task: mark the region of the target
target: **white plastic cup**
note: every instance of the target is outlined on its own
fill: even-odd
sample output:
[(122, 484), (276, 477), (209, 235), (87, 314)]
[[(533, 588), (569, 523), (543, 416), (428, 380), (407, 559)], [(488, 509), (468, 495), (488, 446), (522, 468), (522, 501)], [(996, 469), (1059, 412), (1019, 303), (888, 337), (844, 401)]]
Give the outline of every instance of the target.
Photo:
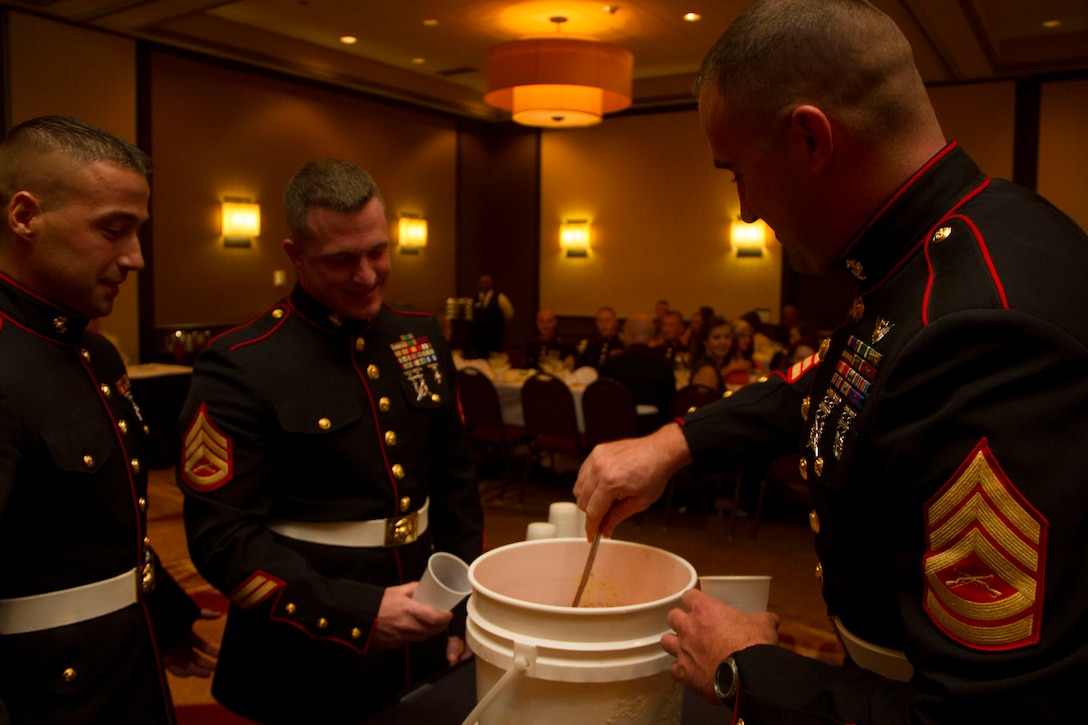
[(548, 522), (556, 526), (558, 538), (585, 538), (584, 525), (579, 528), (579, 510), (576, 503), (570, 502), (552, 502), (549, 507)]
[(749, 575), (738, 576), (699, 576), (699, 588), (708, 595), (747, 614), (755, 614), (767, 611), (771, 576)]
[(531, 541), (545, 539), (552, 539), (557, 538), (557, 528), (555, 524), (548, 522), (532, 522), (528, 524), (525, 541)]
[(442, 611), (450, 611), (472, 591), (468, 575), (469, 565), (458, 557), (447, 552), (436, 552), (429, 558), (427, 567), (412, 598)]

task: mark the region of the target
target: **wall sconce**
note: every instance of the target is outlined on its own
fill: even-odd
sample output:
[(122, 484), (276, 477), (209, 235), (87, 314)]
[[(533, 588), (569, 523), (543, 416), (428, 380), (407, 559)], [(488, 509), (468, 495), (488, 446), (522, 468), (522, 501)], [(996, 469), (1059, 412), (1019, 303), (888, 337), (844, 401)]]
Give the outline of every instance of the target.
[(424, 248), (427, 244), (428, 231), (427, 226), (427, 221), (416, 214), (405, 213), (400, 215), (398, 226), (398, 241), (401, 254), (418, 254), (420, 249)]
[(730, 244), (737, 257), (763, 257), (767, 226), (761, 219), (751, 223), (746, 223), (738, 219), (732, 221), (730, 225)]
[(577, 219), (564, 221), (560, 227), (560, 246), (566, 257), (587, 257), (590, 246), (590, 222), (585, 219)]
[(225, 247), (251, 247), (253, 238), (260, 234), (260, 205), (247, 198), (226, 197), (221, 206), (221, 228)]

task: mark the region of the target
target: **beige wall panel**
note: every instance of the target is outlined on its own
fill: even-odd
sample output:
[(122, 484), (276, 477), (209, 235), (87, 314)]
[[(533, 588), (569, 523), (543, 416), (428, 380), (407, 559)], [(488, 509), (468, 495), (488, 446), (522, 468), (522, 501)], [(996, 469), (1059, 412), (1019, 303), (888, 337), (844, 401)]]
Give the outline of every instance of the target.
[[(781, 279), (781, 246), (769, 238), (763, 258), (736, 259), (728, 247), (729, 223), (739, 215), (739, 202), (729, 174), (715, 169), (695, 111), (607, 118), (601, 125), (585, 129), (544, 132), (542, 146), (541, 222), (541, 303), (561, 315), (592, 315), (600, 305), (613, 305), (621, 317), (640, 312), (652, 313), (656, 299), (665, 298), (687, 317), (700, 305), (708, 304), (729, 318), (754, 308), (769, 308), (777, 321)], [(564, 219), (585, 218), (591, 219), (593, 239), (589, 258), (567, 259), (559, 249), (559, 225)]]
[[(285, 294), (295, 278), (281, 244), (287, 234), (281, 195), (286, 182), (304, 163), (319, 157), (345, 158), (368, 170), (382, 189), (390, 222), (391, 240), (395, 240), (395, 218), (404, 211), (422, 214), (429, 223), (429, 245), (419, 256), (405, 256), (393, 249), (393, 271), (386, 297), (431, 312), (439, 311), (455, 288), (454, 258), (456, 137), (454, 120), (161, 53), (152, 54), (153, 153), (157, 167), (154, 183), (155, 277), (156, 325), (236, 323), (245, 321)], [(261, 204), (262, 230), (250, 249), (223, 248), (219, 230), (219, 202), (226, 196), (247, 197)], [(287, 270), (287, 286), (273, 287), (274, 270)]]
[[(101, 127), (132, 143), (136, 139), (136, 90), (135, 43), (128, 39), (76, 27), (12, 11), (10, 15), (10, 93), (12, 123), (16, 124), (34, 117), (53, 114), (74, 116)], [(135, 363), (138, 352), (138, 275), (133, 273), (122, 287), (110, 316), (96, 322), (98, 329), (111, 335), (128, 359)]]
[(1088, 229), (1088, 120), (1088, 79), (1044, 83), (1042, 88), (1038, 176), (1038, 191), (1077, 222), (1083, 229)]
[(969, 84), (955, 86), (929, 87), (929, 94), (946, 138), (957, 141), (972, 157), (984, 172), (995, 177), (1011, 179), (1013, 173), (1015, 86), (1012, 81)]

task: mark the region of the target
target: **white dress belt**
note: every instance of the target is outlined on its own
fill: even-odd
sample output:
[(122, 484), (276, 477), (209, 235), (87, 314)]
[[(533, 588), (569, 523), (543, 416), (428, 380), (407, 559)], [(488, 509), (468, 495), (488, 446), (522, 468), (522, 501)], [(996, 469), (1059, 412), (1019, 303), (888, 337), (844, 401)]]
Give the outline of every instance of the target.
[(848, 655), (857, 665), (890, 679), (906, 682), (910, 680), (913, 674), (913, 668), (903, 652), (882, 647), (859, 638), (847, 629), (838, 617), (832, 616), (831, 620)]
[(398, 546), (416, 541), (428, 528), (429, 497), (420, 509), (400, 517), (362, 521), (344, 521), (322, 522), (275, 520), (268, 523), (267, 528), (285, 537), (317, 544), (361, 548)]
[(0, 599), (0, 634), (7, 635), (45, 630), (77, 623), (116, 612), (138, 602), (138, 574), (135, 568), (111, 578), (67, 589), (35, 595), (8, 599)]

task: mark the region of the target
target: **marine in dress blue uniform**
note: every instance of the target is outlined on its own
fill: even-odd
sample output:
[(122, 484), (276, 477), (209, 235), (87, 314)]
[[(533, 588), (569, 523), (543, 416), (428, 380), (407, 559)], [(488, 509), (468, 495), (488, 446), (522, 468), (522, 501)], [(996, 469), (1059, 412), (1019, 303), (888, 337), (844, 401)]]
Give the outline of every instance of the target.
[[(6, 703), (13, 723), (81, 722), (94, 723), (173, 723), (172, 703), (158, 652), (186, 635), (199, 610), (162, 568), (147, 538), (147, 470), (141, 459), (149, 432), (142, 419), (120, 356), (107, 340), (86, 329), (88, 320), (39, 297), (0, 273), (0, 552), (0, 629), (0, 698)], [(76, 606), (83, 612), (67, 618), (70, 623), (27, 621), (28, 610), (42, 611), (40, 600), (19, 607), (12, 601), (118, 578), (128, 590), (130, 604), (89, 619), (81, 618), (97, 604), (93, 595)]]
[[(445, 550), (471, 561), (481, 550), (481, 515), (475, 476), (456, 402), (455, 369), (439, 326), (431, 316), (385, 305), (372, 321), (342, 319), (297, 286), (288, 297), (249, 323), (215, 339), (197, 360), (190, 394), (182, 414), (183, 434), (179, 480), (186, 495), (185, 514), (192, 558), (207, 580), (230, 597), (231, 605), (212, 694), (231, 709), (263, 722), (353, 722), (386, 704), (403, 689), (445, 666), (445, 637), (391, 650), (373, 646), (373, 627), (385, 587), (418, 580), (433, 549)], [(316, 543), (278, 534), (269, 526), (280, 520), (311, 522), (374, 521), (389, 521), (388, 539), (375, 546), (353, 547)], [(419, 511), (426, 506), (427, 529), (420, 532)], [(450, 630), (463, 631), (463, 613)]]
[[(859, 292), (846, 322), (822, 345), (819, 362), (811, 359), (686, 417), (683, 430), (697, 466), (714, 468), (747, 456), (775, 456), (801, 447), (801, 468), (815, 499), (811, 518), (827, 610), (851, 639), (904, 654), (885, 658), (886, 677), (856, 666), (832, 667), (769, 645), (750, 647), (734, 654), (740, 677), (735, 711), (749, 723), (900, 722), (1059, 722), (1077, 708), (1078, 684), (1088, 676), (1088, 638), (1081, 627), (1088, 614), (1088, 570), (1082, 562), (1088, 535), (1088, 500), (1079, 494), (1084, 472), (1073, 450), (1088, 437), (1088, 317), (1088, 289), (1068, 270), (1088, 268), (1088, 239), (1074, 223), (1042, 199), (1005, 181), (989, 178), (953, 143), (921, 170), (851, 243), (839, 264), (856, 278)], [(867, 652), (846, 639), (847, 654), (864, 661)]]

